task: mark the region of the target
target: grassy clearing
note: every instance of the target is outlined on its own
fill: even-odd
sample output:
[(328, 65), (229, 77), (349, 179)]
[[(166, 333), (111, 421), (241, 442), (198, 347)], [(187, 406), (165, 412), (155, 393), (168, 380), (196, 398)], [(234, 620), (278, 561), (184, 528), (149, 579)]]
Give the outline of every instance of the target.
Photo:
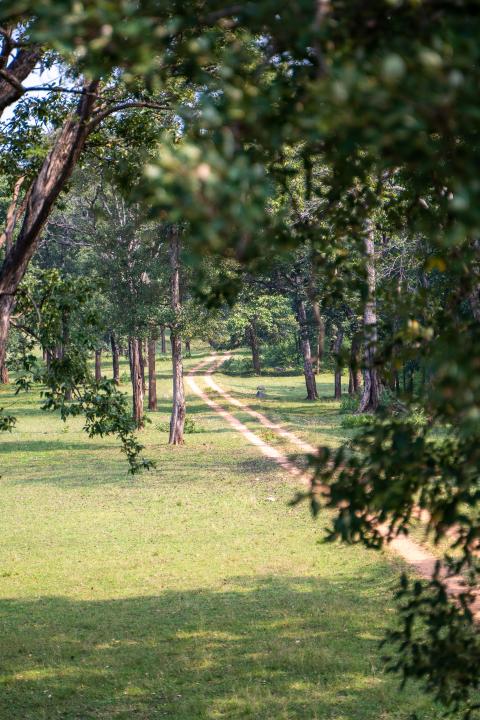
[[(148, 454), (158, 461), (158, 470), (134, 479), (127, 477), (125, 465), (113, 440), (87, 440), (77, 419), (64, 426), (58, 418), (39, 412), (37, 395), (14, 397), (10, 389), (2, 389), (0, 402), (19, 416), (18, 428), (1, 439), (1, 631), (0, 718), (7, 720), (126, 720), (251, 718), (257, 720), (407, 720), (415, 710), (423, 718), (437, 718), (437, 713), (415, 689), (399, 694), (396, 679), (384, 675), (378, 641), (393, 618), (391, 595), (397, 571), (385, 557), (360, 549), (319, 544), (327, 518), (313, 524), (304, 507), (292, 509), (287, 504), (294, 490), (290, 480), (192, 396), (188, 408), (200, 431), (188, 435), (185, 448), (168, 448), (166, 433), (158, 430), (167, 419), (170, 394), (168, 361), (159, 362), (160, 409), (144, 433)], [(302, 377), (265, 380), (269, 398), (256, 406), (288, 424), (310, 441), (337, 443), (341, 435), (336, 403), (305, 404)], [(258, 379), (220, 377), (220, 382), (251, 403)], [(320, 394), (331, 394), (330, 378), (321, 378)], [(251, 417), (236, 416), (258, 429)]]

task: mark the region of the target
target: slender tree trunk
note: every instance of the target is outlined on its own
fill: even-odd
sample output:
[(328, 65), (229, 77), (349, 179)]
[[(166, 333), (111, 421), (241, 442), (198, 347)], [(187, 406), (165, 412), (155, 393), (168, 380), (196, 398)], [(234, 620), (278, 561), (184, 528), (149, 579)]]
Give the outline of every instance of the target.
[(325, 339), (325, 323), (320, 311), (319, 301), (315, 300), (312, 303), (313, 315), (315, 319), (315, 323), (317, 328), (317, 344), (315, 358), (315, 373), (318, 374), (320, 373), (322, 359), (323, 359)]
[(166, 354), (166, 345), (165, 330), (165, 326), (161, 324), (160, 328), (160, 332), (161, 350), (161, 354), (164, 355)]
[(4, 366), (6, 358), (6, 353), (8, 338), (8, 334), (11, 314), (14, 306), (14, 299), (13, 295), (0, 295), (0, 367)]
[(360, 391), (362, 379), (362, 375), (360, 367), (360, 361), (361, 339), (357, 331), (352, 337), (350, 353), (349, 368), (349, 394), (351, 395), (359, 393)]
[(303, 359), (304, 374), (307, 392), (307, 400), (313, 401), (318, 399), (318, 395), (312, 358), (308, 329), (305, 301), (301, 298), (297, 303), (297, 319), (300, 329), (300, 342)]
[(138, 430), (144, 426), (143, 418), (144, 412), (144, 396), (142, 378), (140, 359), (140, 340), (135, 337), (131, 337), (128, 342), (131, 380), (132, 385), (133, 417)]
[(116, 339), (115, 333), (112, 331), (110, 335), (111, 348), (112, 352), (112, 364), (113, 378), (114, 382), (118, 385), (120, 381), (120, 366), (119, 361), (120, 353), (120, 349)]
[(375, 360), (377, 341), (377, 323), (376, 300), (375, 295), (376, 289), (374, 229), (373, 224), (370, 220), (367, 225), (364, 241), (365, 248), (368, 295), (364, 310), (365, 357), (364, 388), (359, 407), (359, 413), (376, 411), (380, 402), (381, 385), (378, 371), (375, 365)]
[(148, 379), (149, 383), (148, 392), (148, 407), (152, 412), (157, 410), (156, 374), (156, 341), (154, 336), (150, 336), (148, 343)]
[[(70, 343), (70, 333), (69, 320), (68, 313), (65, 311), (62, 315), (62, 334), (61, 357), (63, 358), (67, 355)], [(64, 394), (65, 398), (65, 401), (70, 402), (72, 401), (72, 387), (67, 387)]]
[[(186, 408), (184, 388), (182, 354), (181, 339), (175, 322), (171, 327), (172, 368), (173, 372), (173, 402), (170, 426), (169, 444), (176, 445), (184, 443), (184, 427), (186, 412)], [(180, 239), (177, 229), (171, 233), (170, 240), (171, 287), (171, 305), (176, 319), (181, 309), (180, 296)]]
[(144, 354), (143, 341), (139, 339), (139, 353), (141, 373), (142, 381), (143, 393), (145, 396), (146, 390), (145, 366), (145, 359)]
[(101, 349), (97, 349), (96, 351), (95, 349), (95, 380), (98, 384), (102, 379), (102, 375), (101, 358), (102, 351)]
[(253, 321), (246, 327), (246, 338), (251, 350), (252, 356), (252, 362), (255, 375), (261, 375), (261, 365), (260, 358), (259, 345), (258, 338), (254, 321)]
[(46, 361), (47, 369), (50, 369), (51, 364), (53, 359), (54, 359), (54, 353), (51, 348), (47, 348), (46, 353)]
[(5, 363), (4, 362), (0, 368), (0, 384), (8, 384), (9, 382), (9, 378), (8, 369)]
[(191, 356), (191, 348), (190, 341), (191, 340), (187, 339), (185, 341), (185, 346), (186, 356), (190, 358)]
[(0, 249), (5, 243), (6, 252), (8, 253), (12, 247), (14, 231), (18, 217), (22, 215), (25, 209), (28, 196), (27, 193), (22, 203), (18, 204), (20, 190), (26, 176), (22, 175), (18, 179), (15, 184), (11, 202), (7, 210), (4, 230), (0, 235)]
[(337, 328), (337, 333), (333, 345), (333, 353), (336, 357), (335, 381), (334, 386), (335, 384), (334, 395), (335, 399), (341, 399), (342, 389), (342, 370), (338, 363), (340, 353), (343, 342), (344, 332), (343, 328), (340, 324)]

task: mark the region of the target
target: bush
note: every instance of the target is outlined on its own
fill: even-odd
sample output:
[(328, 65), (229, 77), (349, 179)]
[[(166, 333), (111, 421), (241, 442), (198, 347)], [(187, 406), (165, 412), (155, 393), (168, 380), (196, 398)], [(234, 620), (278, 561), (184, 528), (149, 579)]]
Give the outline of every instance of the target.
[(341, 424), (342, 428), (353, 428), (364, 427), (370, 425), (374, 422), (374, 416), (369, 414), (349, 414), (342, 417)]
[(227, 374), (234, 375), (247, 375), (253, 373), (253, 365), (251, 359), (247, 358), (239, 358), (233, 357), (228, 360), (222, 365), (222, 371)]
[(411, 411), (409, 418), (410, 421), (414, 426), (419, 428), (425, 426), (428, 421), (425, 412), (422, 408), (416, 408)]
[[(202, 432), (202, 430), (195, 422), (191, 417), (187, 416), (185, 419), (184, 430), (184, 434), (190, 434), (198, 432)], [(155, 424), (156, 429), (161, 432), (170, 432), (170, 424), (169, 420), (164, 422), (160, 422)]]
[(356, 395), (343, 395), (341, 402), (339, 413), (343, 415), (346, 414), (351, 414), (355, 413), (358, 409), (359, 405), (359, 397)]
[(266, 345), (262, 350), (262, 358), (265, 365), (269, 367), (296, 368), (300, 366), (300, 362), (294, 338), (289, 338), (270, 345)]

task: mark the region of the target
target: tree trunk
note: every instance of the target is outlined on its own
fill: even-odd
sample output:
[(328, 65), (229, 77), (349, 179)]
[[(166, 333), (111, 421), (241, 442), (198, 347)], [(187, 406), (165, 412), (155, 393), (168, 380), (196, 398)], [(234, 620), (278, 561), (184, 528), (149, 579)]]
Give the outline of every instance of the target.
[(185, 341), (185, 346), (186, 356), (190, 358), (191, 356), (191, 350), (190, 341), (191, 340), (187, 339)]
[(352, 395), (360, 392), (362, 377), (360, 366), (360, 358), (361, 340), (358, 333), (354, 333), (351, 343), (349, 366), (349, 394)]
[(133, 417), (138, 430), (144, 426), (143, 418), (144, 412), (144, 397), (140, 359), (140, 340), (135, 337), (131, 337), (128, 342), (131, 380), (132, 385)]
[(308, 329), (305, 301), (302, 299), (297, 301), (297, 319), (300, 329), (300, 340), (301, 350), (303, 358), (304, 374), (307, 392), (307, 400), (313, 401), (318, 399), (318, 395), (312, 358)]
[(161, 354), (164, 355), (166, 354), (166, 345), (165, 330), (165, 326), (161, 324), (160, 329), (161, 350)]
[(118, 385), (120, 381), (120, 364), (119, 366), (120, 349), (115, 336), (115, 334), (112, 330), (110, 336), (112, 355), (112, 364), (113, 378), (114, 382)]
[(96, 351), (95, 349), (95, 380), (98, 384), (102, 379), (101, 357), (102, 351), (101, 349), (97, 349)]
[(375, 296), (376, 290), (375, 255), (374, 232), (373, 222), (369, 221), (367, 225), (364, 241), (365, 248), (368, 291), (367, 300), (365, 304), (364, 313), (365, 357), (364, 388), (359, 407), (359, 413), (372, 412), (377, 410), (380, 401), (381, 385), (379, 375), (375, 363), (377, 339), (377, 323), (376, 300)]
[[(61, 353), (61, 357), (64, 358), (68, 352), (68, 350), (70, 343), (70, 335), (69, 318), (66, 309), (62, 314), (62, 338)], [(70, 402), (72, 401), (72, 395), (73, 395), (71, 387), (67, 387), (64, 394), (65, 401)]]
[(13, 295), (0, 295), (0, 368), (5, 365), (9, 326), (10, 324), (10, 318), (14, 305), (14, 299)]
[(9, 378), (8, 369), (5, 363), (4, 362), (0, 368), (0, 384), (8, 384), (9, 382)]
[(0, 78), (0, 117), (7, 107), (17, 101), (23, 94), (22, 82), (32, 73), (35, 67), (42, 56), (42, 51), (38, 45), (30, 45), (19, 49), (9, 64), (7, 68), (10, 80), (3, 77)]
[[(98, 87), (98, 81), (85, 83), (85, 93), (81, 97), (75, 113), (66, 119), (52, 148), (43, 162), (39, 171), (27, 192), (28, 196), (22, 223), (15, 243), (7, 253), (0, 271), (0, 366), (4, 363), (10, 318), (13, 307), (13, 299), (37, 246), (41, 230), (47, 220), (57, 198), (69, 179), (81, 153), (89, 132), (88, 120), (92, 113)], [(0, 87), (0, 110), (2, 109), (1, 98), (2, 92)]]
[(343, 328), (340, 324), (337, 328), (337, 333), (333, 345), (333, 353), (336, 358), (335, 381), (334, 397), (338, 400), (341, 399), (342, 389), (342, 370), (339, 364), (339, 357), (341, 350), (343, 342), (344, 332)]
[(139, 353), (141, 373), (142, 381), (143, 393), (145, 396), (146, 390), (145, 366), (145, 359), (144, 354), (143, 341), (139, 339)]
[(252, 362), (255, 375), (261, 375), (261, 367), (259, 347), (258, 338), (256, 331), (256, 327), (253, 321), (246, 327), (246, 335), (247, 341), (251, 349), (252, 357)]
[(16, 224), (18, 217), (22, 215), (25, 209), (28, 197), (27, 193), (22, 203), (18, 207), (18, 203), (21, 187), (25, 179), (24, 174), (18, 178), (15, 184), (11, 202), (7, 210), (4, 230), (0, 235), (0, 248), (4, 245), (7, 253), (10, 251), (13, 243), (13, 237)]
[(312, 301), (313, 314), (315, 319), (315, 323), (317, 328), (317, 343), (315, 359), (315, 373), (318, 374), (320, 373), (322, 359), (323, 359), (325, 339), (325, 325), (324, 320), (320, 312), (320, 306), (317, 300)]
[(156, 374), (156, 340), (153, 336), (149, 338), (148, 345), (148, 379), (149, 383), (148, 392), (148, 407), (152, 412), (157, 410)]
[(184, 443), (184, 427), (186, 412), (186, 408), (184, 388), (181, 338), (178, 332), (176, 321), (181, 308), (180, 299), (180, 238), (177, 230), (173, 230), (170, 237), (171, 290), (171, 305), (175, 318), (175, 322), (171, 327), (172, 368), (173, 372), (173, 403), (170, 424), (169, 444), (177, 445)]

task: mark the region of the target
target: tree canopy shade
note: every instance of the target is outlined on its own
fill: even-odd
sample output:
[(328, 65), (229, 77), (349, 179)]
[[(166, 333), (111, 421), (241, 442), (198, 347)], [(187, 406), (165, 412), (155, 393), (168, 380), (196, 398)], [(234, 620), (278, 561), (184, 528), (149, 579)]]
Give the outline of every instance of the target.
[[(227, 274), (213, 283), (205, 257), (221, 258), (258, 277), (277, 277), (272, 265), (300, 248), (309, 248), (310, 272), (302, 278), (297, 310), (312, 401), (315, 397), (312, 358), (308, 359), (307, 300), (330, 317), (337, 330), (335, 354), (342, 363), (340, 324), (363, 325), (365, 391), (359, 409), (376, 412), (384, 388), (398, 389), (398, 373), (409, 361), (423, 370), (422, 382), (412, 383), (394, 412), (380, 413), (353, 441), (333, 453), (325, 448), (313, 462), (316, 475), (310, 498), (314, 512), (321, 501), (336, 511), (330, 537), (377, 546), (384, 542), (383, 526), (391, 537), (408, 530), (418, 509), (426, 511), (434, 538), (450, 538), (454, 557), (445, 561), (477, 582), (480, 527), (478, 520), (480, 449), (480, 302), (479, 249), (480, 215), (478, 92), (480, 81), (480, 6), (466, 0), (264, 0), (227, 5), (217, 2), (89, 2), (6, 0), (1, 5), (0, 111), (18, 102), (2, 129), (6, 181), (19, 222), (15, 232), (7, 223), (5, 237), (10, 236), (0, 274), (0, 365), (4, 359), (7, 335), (15, 299), (48, 218), (87, 151), (109, 154), (109, 142), (125, 141), (128, 149), (118, 170), (132, 202), (145, 203), (149, 218), (185, 234), (186, 265), (196, 267), (196, 293), (218, 303), (235, 298), (239, 284)], [(400, 650), (392, 665), (408, 676), (420, 676), (447, 706), (474, 709), (479, 647), (467, 590), (457, 606), (449, 600), (440, 575), (430, 582), (401, 587), (403, 631), (395, 636)], [(66, 82), (35, 89), (51, 98), (51, 107), (31, 93), (26, 83), (36, 64), (59, 62)], [(168, 118), (151, 126), (131, 120), (128, 113), (139, 110)], [(172, 292), (174, 314), (180, 313), (180, 278)], [(173, 275), (178, 274), (178, 246), (171, 251)], [(177, 346), (177, 373), (181, 375), (181, 352)], [(18, 155), (23, 133), (27, 152)], [(328, 497), (321, 497), (322, 486), (329, 485)]]

